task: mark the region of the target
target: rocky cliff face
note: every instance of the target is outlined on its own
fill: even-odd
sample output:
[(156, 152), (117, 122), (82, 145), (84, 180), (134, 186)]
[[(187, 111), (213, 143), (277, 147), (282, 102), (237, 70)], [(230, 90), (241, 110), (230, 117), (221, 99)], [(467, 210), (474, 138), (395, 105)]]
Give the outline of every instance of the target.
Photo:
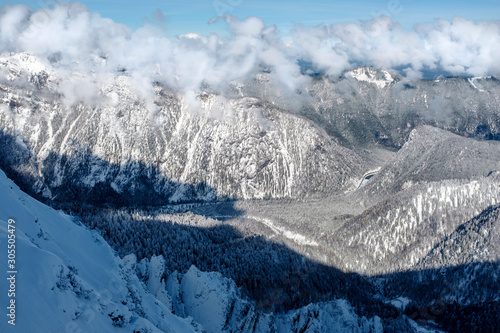
[[(285, 112), (257, 98), (244, 97), (228, 100), (220, 96), (208, 93), (199, 95), (191, 101), (157, 85), (153, 94), (146, 99), (131, 78), (123, 75), (112, 77), (97, 86), (96, 100), (69, 104), (64, 96), (59, 93), (70, 78), (61, 77), (48, 69), (37, 59), (25, 54), (16, 54), (1, 60), (1, 70), (7, 79), (2, 82), (2, 106), (0, 116), (0, 128), (5, 141), (9, 136), (13, 146), (3, 148), (4, 166), (16, 169), (24, 178), (31, 177), (37, 181), (31, 189), (53, 200), (106, 201), (141, 204), (151, 204), (175, 201), (209, 200), (226, 197), (237, 198), (267, 198), (300, 197), (339, 190), (349, 184), (351, 179), (360, 173), (362, 162), (356, 154), (340, 145), (317, 126), (302, 117)], [(23, 164), (16, 164), (8, 159), (15, 150)]]
[(25, 53), (5, 55), (0, 59), (1, 83), (0, 132), (2, 136), (2, 166), (33, 192), (56, 201), (74, 200), (95, 203), (150, 205), (181, 201), (203, 201), (226, 198), (256, 199), (261, 198), (298, 198), (348, 189), (366, 168), (362, 159), (351, 149), (373, 144), (394, 148), (402, 146), (411, 130), (422, 123), (444, 128), (462, 135), (494, 139), (498, 136), (498, 121), (495, 111), (500, 105), (496, 78), (454, 79), (408, 82), (397, 74), (363, 67), (347, 73), (336, 81), (319, 77), (297, 94), (287, 95), (272, 86), (265, 74), (259, 75), (253, 83), (236, 85), (230, 98), (211, 93), (209, 88), (195, 96), (172, 91), (158, 84), (152, 87), (118, 70), (114, 75), (96, 73), (93, 77), (69, 73), (48, 62)]
[[(207, 332), (302, 332), (331, 332), (383, 332), (384, 327), (381, 320), (377, 315), (371, 318), (359, 317), (349, 302), (341, 299), (335, 301), (320, 303), (313, 303), (307, 306), (281, 314), (269, 313), (264, 313), (257, 309), (254, 304), (242, 298), (234, 281), (223, 277), (220, 273), (210, 272), (212, 273), (202, 272), (193, 265), (185, 274), (173, 273), (163, 282), (161, 282), (159, 290), (165, 290), (172, 301), (172, 310), (177, 316), (191, 318), (202, 325)], [(146, 259), (133, 266), (148, 282), (154, 284), (158, 282), (158, 277), (151, 276), (157, 267), (164, 268), (153, 263), (159, 258), (154, 256), (151, 261)], [(404, 320), (399, 320), (400, 327), (411, 328)]]

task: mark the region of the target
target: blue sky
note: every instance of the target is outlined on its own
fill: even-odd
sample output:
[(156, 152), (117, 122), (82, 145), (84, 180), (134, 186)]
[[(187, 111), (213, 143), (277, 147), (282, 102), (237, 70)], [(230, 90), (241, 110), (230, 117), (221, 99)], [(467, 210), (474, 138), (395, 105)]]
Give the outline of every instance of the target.
[[(343, 22), (357, 22), (370, 19), (381, 14), (389, 15), (409, 30), (415, 24), (430, 22), (438, 18), (449, 20), (456, 16), (460, 16), (470, 20), (478, 21), (500, 19), (500, 0), (451, 1), (433, 0), (386, 0), (342, 1), (312, 0), (308, 1), (284, 0), (269, 1), (261, 0), (164, 0), (160, 1), (154, 0), (133, 1), (129, 0), (109, 0), (105, 1), (91, 0), (79, 1), (84, 4), (92, 11), (135, 29), (141, 26), (145, 20), (154, 21), (154, 12), (159, 9), (165, 17), (165, 26), (169, 35), (173, 35), (193, 32), (204, 34), (212, 31), (219, 32), (224, 29), (225, 25), (221, 23), (209, 25), (208, 21), (212, 18), (223, 13), (232, 15), (242, 19), (248, 16), (256, 16), (264, 20), (265, 24), (276, 24), (284, 34), (296, 23), (300, 23), (310, 26)], [(20, 1), (0, 1), (2, 5), (6, 3), (23, 3), (35, 8), (42, 7), (55, 3), (56, 0), (22, 0)]]

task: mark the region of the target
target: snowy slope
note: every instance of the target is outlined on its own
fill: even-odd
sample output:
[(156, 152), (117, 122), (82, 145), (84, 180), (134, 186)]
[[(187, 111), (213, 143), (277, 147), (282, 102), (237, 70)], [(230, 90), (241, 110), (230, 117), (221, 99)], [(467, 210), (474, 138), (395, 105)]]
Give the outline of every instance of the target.
[(391, 158), (389, 162), (382, 166), (379, 172), (368, 181), (363, 183), (363, 187), (354, 195), (362, 197), (363, 203), (366, 209), (381, 200), (385, 199), (398, 192), (416, 185), (440, 181), (448, 179), (459, 179), (470, 180), (488, 176), (499, 169), (500, 153), (500, 141), (488, 141), (466, 138), (438, 128), (429, 126), (419, 126), (412, 131), (402, 148)]
[[(16, 309), (15, 326), (8, 324), (8, 317), (0, 321), (0, 332), (28, 332), (32, 333), (61, 332), (215, 332), (329, 332), (333, 329), (338, 332), (383, 332), (382, 321), (376, 316), (371, 318), (359, 317), (349, 303), (343, 300), (312, 304), (284, 314), (266, 314), (257, 309), (253, 303), (242, 298), (235, 282), (215, 272), (210, 273), (202, 272), (193, 266), (186, 274), (173, 273), (165, 275), (165, 259), (161, 256), (143, 260), (137, 264), (134, 254), (120, 259), (98, 233), (77, 224), (70, 216), (43, 205), (24, 193), (0, 171), (0, 247), (6, 250), (9, 220), (14, 220), (16, 228)], [(7, 291), (9, 287), (7, 279), (1, 279), (0, 284), (1, 304), (8, 304)], [(7, 255), (5, 251), (0, 258), (0, 266), (7, 272)]]
[[(417, 270), (425, 272), (434, 280), (438, 280), (440, 276), (447, 276), (449, 280), (453, 282), (453, 288), (448, 288), (441, 292), (442, 299), (455, 300), (462, 304), (487, 304), (494, 301), (497, 305), (500, 298), (500, 291), (498, 287), (500, 280), (500, 234), (499, 221), (500, 207), (496, 205), (489, 207), (473, 218), (460, 226), (454, 232), (437, 244), (419, 264), (415, 266)], [(500, 323), (500, 318), (497, 316), (497, 323)]]
[[(454, 232), (434, 247), (419, 265), (420, 269), (441, 268), (445, 262), (448, 266), (454, 266), (487, 262), (496, 263), (500, 262), (500, 206), (497, 205), (489, 207), (475, 217), (463, 224)], [(497, 272), (491, 276), (500, 276)], [(498, 265), (497, 268), (500, 274), (500, 268)]]
[(350, 270), (355, 270), (364, 274), (381, 274), (410, 269), (428, 254), (430, 250), (462, 224), (472, 218), (491, 205), (497, 205), (500, 201), (499, 180), (497, 174), (493, 174), (488, 177), (480, 177), (476, 180), (447, 180), (416, 185), (401, 191), (396, 195), (378, 203), (343, 226), (335, 236), (336, 240), (335, 247), (341, 249), (341, 265)]
[[(0, 257), (0, 265), (5, 273), (7, 269), (7, 227), (9, 218), (15, 220), (16, 232), (16, 314), (15, 327), (7, 323), (5, 313), (0, 322), (0, 332), (131, 332), (135, 330), (142, 332), (198, 332), (202, 329), (190, 319), (181, 319), (171, 313), (168, 307), (153, 297), (135, 275), (98, 234), (74, 223), (71, 217), (47, 207), (21, 192), (17, 186), (0, 170), (0, 248), (5, 249)], [(4, 277), (0, 282), (2, 309), (11, 300), (7, 298), (8, 283)]]

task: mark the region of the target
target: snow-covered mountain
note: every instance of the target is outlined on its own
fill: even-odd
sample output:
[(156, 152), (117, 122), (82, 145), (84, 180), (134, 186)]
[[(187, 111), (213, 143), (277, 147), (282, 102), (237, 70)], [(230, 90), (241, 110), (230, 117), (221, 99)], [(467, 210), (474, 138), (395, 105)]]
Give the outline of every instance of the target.
[(445, 261), (447, 265), (451, 264), (455, 266), (480, 262), (489, 262), (494, 263), (500, 261), (500, 232), (498, 232), (499, 224), (499, 214), (500, 208), (497, 204), (489, 207), (472, 219), (463, 224), (455, 231), (434, 247), (419, 265), (424, 269), (433, 268), (439, 268)]
[[(3, 167), (16, 172), (21, 179), (33, 178), (38, 180), (29, 184), (30, 190), (52, 200), (72, 200), (96, 202), (111, 200), (127, 204), (160, 203), (176, 201), (211, 200), (224, 197), (241, 198), (268, 198), (301, 197), (318, 193), (329, 193), (350, 185), (351, 179), (357, 176), (363, 163), (356, 153), (340, 145), (316, 125), (299, 116), (280, 110), (268, 102), (252, 97), (229, 99), (215, 94), (203, 93), (191, 100), (159, 86), (149, 95), (145, 95), (131, 78), (123, 75), (108, 78), (103, 82), (87, 82), (95, 79), (74, 74), (68, 78), (53, 72), (39, 60), (27, 54), (15, 54), (0, 60), (0, 69), (7, 80), (1, 83), (0, 131), (5, 140), (11, 139), (13, 145), (10, 150), (6, 146), (2, 149)], [(82, 96), (85, 92), (64, 91), (68, 80), (74, 85), (89, 84), (98, 91), (88, 92), (95, 100)], [(74, 101), (67, 101), (67, 95), (75, 97)]]
[[(155, 257), (137, 262), (133, 254), (120, 259), (100, 235), (75, 222), (72, 217), (38, 202), (23, 192), (0, 171), (0, 229), (5, 237), (8, 233), (9, 225), (15, 226), (15, 274), (14, 288), (9, 280), (1, 279), (0, 287), (3, 291), (14, 290), (15, 295), (8, 297), (7, 292), (1, 293), (2, 304), (8, 304), (14, 299), (15, 310), (12, 317), (0, 321), (1, 332), (180, 332), (300, 332), (330, 332), (333, 328), (337, 332), (383, 332), (382, 322), (376, 315), (372, 318), (359, 317), (347, 301), (339, 300), (315, 304), (283, 314), (267, 314), (260, 311), (249, 301), (242, 298), (234, 282), (218, 273), (201, 272), (193, 265), (186, 274), (173, 273), (165, 276), (165, 258)], [(3, 248), (7, 248), (7, 239), (3, 236), (0, 243)], [(2, 267), (7, 267), (7, 258), (5, 254), (1, 259)]]
[[(0, 287), (3, 291), (1, 298), (3, 306), (15, 299), (15, 316), (11, 319), (15, 325), (9, 324), (3, 317), (0, 323), (1, 332), (114, 332), (118, 331), (155, 332), (202, 332), (202, 327), (189, 318), (183, 319), (172, 314), (168, 306), (153, 296), (138, 278), (115, 253), (97, 232), (75, 223), (71, 217), (38, 202), (24, 193), (0, 171), (0, 228), (2, 236), (0, 240), (3, 249), (7, 249), (7, 236), (10, 220), (15, 221), (15, 265), (14, 269), (15, 273), (15, 296), (7, 298), (10, 284), (6, 278), (1, 279)], [(3, 268), (7, 267), (7, 251), (0, 259)]]
[(383, 88), (395, 81), (392, 75), (388, 72), (384, 70), (380, 71), (374, 70), (373, 68), (365, 67), (362, 67), (349, 71), (344, 75), (347, 77), (351, 77), (356, 80), (370, 83), (375, 85), (379, 88)]
[[(339, 251), (344, 266), (348, 269), (370, 274), (379, 274), (412, 269), (437, 243), (450, 234), (459, 226), (475, 216), (488, 207), (500, 203), (499, 179), (497, 175), (467, 182), (461, 181), (447, 181), (417, 186), (399, 192), (397, 196), (383, 201), (372, 207), (348, 223), (336, 233), (337, 245), (346, 247)], [(452, 264), (447, 262), (442, 265)]]
[(461, 77), (430, 80), (410, 80), (396, 73), (368, 68), (360, 68), (346, 74), (345, 77), (335, 80), (319, 77), (306, 87), (304, 94), (311, 97), (298, 112), (321, 126), (331, 135), (338, 138), (343, 144), (353, 147), (372, 145), (373, 143), (398, 149), (404, 144), (410, 132), (415, 128), (422, 125), (429, 125), (447, 130), (462, 136), (480, 138), (490, 140), (499, 138), (500, 129), (497, 114), (500, 104), (500, 81), (494, 77), (477, 78), (473, 81)]
[[(311, 77), (306, 86), (292, 92), (279, 89), (265, 70), (249, 82), (231, 82), (225, 93), (215, 92), (208, 85), (195, 93), (174, 90), (161, 83), (144, 82), (120, 67), (114, 73), (98, 71), (106, 56), (88, 59), (95, 70), (84, 74), (59, 65), (57, 59), (42, 59), (23, 52), (0, 56), (0, 166), (22, 189), (47, 203), (71, 210), (78, 218), (74, 219), (29, 198), (1, 173), (3, 202), (0, 206), (2, 231), (8, 233), (9, 218), (15, 218), (19, 249), (19, 323), (31, 331), (45, 331), (52, 322), (56, 330), (167, 332), (173, 331), (248, 332), (408, 331), (421, 329), (404, 308), (423, 310), (442, 300), (462, 318), (462, 311), (474, 313), (474, 322), (495, 323), (488, 310), (483, 318), (480, 311), (496, 307), (498, 298), (491, 286), (498, 282), (498, 269), (496, 209), (500, 203), (499, 82), (496, 78), (446, 78), (410, 81), (396, 72), (364, 67), (348, 71), (336, 78), (323, 76)], [(450, 293), (437, 294), (447, 277), (454, 276), (467, 300)], [(450, 320), (425, 317), (425, 326), (456, 328)], [(34, 311), (32, 307), (50, 309), (21, 324), (21, 318)], [(257, 303), (273, 293), (269, 308)]]
[(456, 135), (444, 130), (429, 126), (420, 126), (410, 132), (407, 140), (401, 148), (376, 174), (373, 178), (363, 184), (362, 191), (366, 207), (404, 189), (409, 188), (416, 184), (423, 184), (446, 180), (459, 179), (470, 180), (488, 176), (500, 170), (500, 145), (498, 141), (475, 140)]
[[(499, 205), (489, 207), (473, 218), (459, 226), (456, 230), (436, 245), (415, 267), (420, 270), (429, 272), (433, 271), (434, 279), (439, 280), (436, 276), (448, 276), (453, 283), (453, 287), (442, 291), (442, 299), (455, 300), (462, 304), (476, 304), (487, 303), (500, 299), (500, 292), (497, 287), (500, 282), (500, 247), (499, 218)], [(500, 318), (496, 318), (495, 326), (500, 325)], [(465, 271), (458, 273), (461, 267)]]
[[(180, 201), (204, 201), (224, 198), (251, 199), (274, 198), (300, 198), (333, 193), (351, 188), (367, 167), (358, 148), (376, 145), (393, 149), (402, 146), (412, 129), (424, 124), (440, 127), (461, 135), (492, 139), (497, 136), (499, 125), (496, 111), (500, 105), (497, 80), (492, 77), (474, 79), (475, 84), (482, 87), (480, 92), (466, 80), (457, 78), (413, 82), (405, 80), (399, 74), (362, 67), (349, 72), (336, 81), (322, 77), (317, 78), (303, 90), (294, 95), (284, 94), (263, 74), (252, 83), (236, 85), (238, 92), (228, 96), (212, 93), (209, 87), (196, 95), (178, 93), (158, 84), (152, 88), (120, 71), (110, 75), (69, 73), (46, 60), (24, 53), (14, 53), (0, 58), (1, 83), (0, 133), (3, 138), (2, 167), (33, 193), (55, 201), (79, 201), (128, 205), (157, 204)], [(101, 59), (93, 59), (98, 70)]]
[[(407, 142), (403, 146), (379, 171), (356, 191), (350, 194), (351, 200), (357, 199), (366, 209), (360, 214), (352, 219), (335, 233), (335, 247), (343, 248), (338, 253), (342, 263), (347, 269), (370, 274), (378, 274), (411, 269), (417, 263), (435, 246), (457, 228), (489, 207), (500, 203), (499, 176), (500, 145), (495, 141), (486, 142), (461, 137), (433, 127), (419, 127), (411, 132)], [(455, 261), (443, 260), (441, 266), (456, 265)]]

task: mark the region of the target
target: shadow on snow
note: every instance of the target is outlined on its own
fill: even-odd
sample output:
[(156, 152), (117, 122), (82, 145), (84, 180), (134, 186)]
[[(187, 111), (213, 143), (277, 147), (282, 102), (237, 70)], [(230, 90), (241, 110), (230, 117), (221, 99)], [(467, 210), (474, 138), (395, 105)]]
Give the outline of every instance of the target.
[[(403, 310), (391, 305), (389, 301), (404, 296), (412, 300), (403, 313), (422, 324), (433, 325), (452, 331), (493, 331), (500, 326), (499, 306), (498, 287), (498, 277), (488, 276), (488, 272), (498, 272), (499, 263), (475, 263), (461, 266), (422, 271), (402, 272), (373, 277), (350, 273), (312, 261), (282, 244), (270, 241), (261, 236), (246, 236), (231, 226), (222, 224), (209, 227), (199, 227), (162, 221), (154, 218), (140, 220), (136, 211), (171, 204), (181, 190), (183, 200), (189, 204), (179, 205), (177, 211), (192, 211), (199, 215), (234, 218), (244, 213), (234, 208), (230, 198), (218, 196), (216, 190), (205, 183), (185, 184), (166, 178), (157, 168), (133, 160), (121, 165), (109, 163), (95, 156), (87, 149), (76, 150), (74, 156), (59, 156), (52, 152), (42, 161), (37, 161), (27, 149), (13, 136), (0, 132), (0, 166), (24, 191), (57, 208), (64, 208), (78, 214), (81, 220), (89, 227), (99, 229), (102, 235), (121, 256), (133, 253), (140, 259), (160, 254), (166, 258), (167, 272), (186, 272), (192, 264), (204, 271), (217, 271), (234, 280), (246, 296), (254, 301), (257, 307), (264, 311), (285, 311), (316, 302), (342, 298), (348, 300), (362, 316), (379, 316), (386, 322), (402, 316)], [(470, 300), (462, 300), (457, 284), (468, 282), (467, 290), (472, 291)], [(200, 203), (208, 201), (219, 203), (206, 209)], [(43, 191), (51, 193), (51, 200), (42, 195)], [(121, 181), (119, 190), (111, 184)]]

